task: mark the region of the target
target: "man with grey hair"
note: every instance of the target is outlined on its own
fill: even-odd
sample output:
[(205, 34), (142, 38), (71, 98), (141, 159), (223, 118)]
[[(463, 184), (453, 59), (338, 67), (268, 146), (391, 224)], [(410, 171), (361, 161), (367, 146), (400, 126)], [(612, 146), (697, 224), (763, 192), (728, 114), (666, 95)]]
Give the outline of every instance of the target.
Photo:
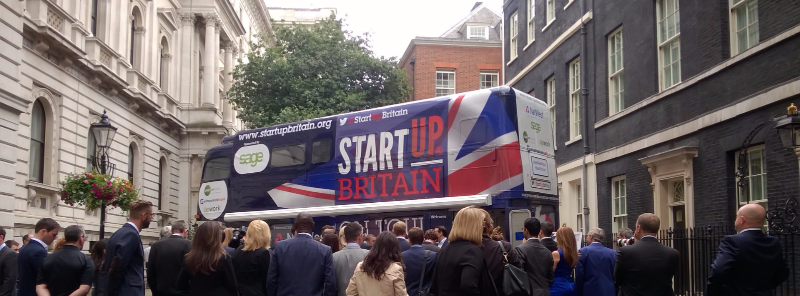
[(616, 254), (613, 250), (606, 247), (601, 244), (604, 237), (604, 231), (600, 228), (591, 228), (586, 237), (587, 245), (579, 250), (579, 258), (575, 272), (575, 277), (576, 289), (579, 295), (583, 295), (614, 296), (616, 292), (613, 276)]
[(38, 275), (36, 290), (38, 295), (79, 295), (84, 296), (88, 294), (93, 281), (94, 273), (94, 265), (91, 259), (81, 252), (86, 239), (84, 229), (78, 225), (71, 225), (65, 229), (64, 236), (66, 243), (63, 248), (49, 256), (45, 260)]
[[(170, 237), (172, 232), (172, 230), (171, 232), (172, 226), (170, 225), (163, 227), (160, 232), (160, 239), (164, 239)], [(181, 221), (183, 220), (178, 220)]]
[(618, 230), (616, 243), (617, 242), (617, 247), (622, 247), (624, 246), (631, 245), (636, 241), (633, 237), (634, 233), (631, 229), (626, 227)]
[(175, 279), (183, 266), (185, 256), (189, 251), (191, 247), (191, 241), (187, 240), (188, 230), (187, 223), (183, 220), (176, 220), (169, 226), (172, 233), (169, 237), (160, 240), (153, 244), (147, 264), (147, 282), (151, 290), (153, 296), (187, 295), (177, 287)]

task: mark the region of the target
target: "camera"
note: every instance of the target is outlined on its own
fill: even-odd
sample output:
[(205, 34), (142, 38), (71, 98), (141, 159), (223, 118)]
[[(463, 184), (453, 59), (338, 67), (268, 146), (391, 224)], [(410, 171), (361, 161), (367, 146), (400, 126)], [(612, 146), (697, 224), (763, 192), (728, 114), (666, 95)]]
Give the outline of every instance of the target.
[(622, 247), (634, 244), (635, 243), (635, 239), (633, 238), (629, 238), (631, 239), (617, 239), (617, 245), (618, 247)]

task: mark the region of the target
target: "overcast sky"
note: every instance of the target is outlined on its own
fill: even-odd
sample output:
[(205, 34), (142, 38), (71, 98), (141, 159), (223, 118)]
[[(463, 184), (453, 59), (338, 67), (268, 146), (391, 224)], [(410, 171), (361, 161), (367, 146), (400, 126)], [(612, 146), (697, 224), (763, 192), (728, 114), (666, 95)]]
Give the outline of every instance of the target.
[[(395, 56), (399, 59), (412, 39), (417, 36), (430, 37), (438, 37), (466, 16), (476, 2), (467, 0), (416, 0), (394, 1), (334, 0), (265, 0), (266, 7), (303, 8), (336, 8), (338, 12), (338, 17), (346, 19), (347, 29), (357, 33), (370, 32), (373, 50), (377, 56)], [(488, 0), (483, 2), (491, 9), (500, 15), (503, 0)]]

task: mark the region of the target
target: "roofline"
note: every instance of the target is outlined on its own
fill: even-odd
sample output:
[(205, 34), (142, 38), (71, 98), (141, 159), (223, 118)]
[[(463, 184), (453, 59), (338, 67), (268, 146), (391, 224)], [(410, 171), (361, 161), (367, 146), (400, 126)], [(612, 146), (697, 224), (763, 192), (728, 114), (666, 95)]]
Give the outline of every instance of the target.
[(479, 6), (470, 11), (470, 13), (443, 34), (439, 36), (441, 37), (446, 36), (455, 31), (459, 30), (468, 19), (470, 18), (483, 8), (487, 8), (488, 9), (497, 16), (501, 19), (501, 24), (503, 16), (487, 6), (485, 2), (482, 2)]
[[(404, 65), (406, 60), (408, 59), (411, 52), (417, 45), (433, 45), (446, 46), (469, 47), (502, 47), (502, 41), (498, 40), (495, 42), (479, 42), (471, 41), (468, 39), (456, 39), (452, 40), (434, 39), (419, 39), (424, 37), (418, 37), (411, 40), (404, 53), (398, 62), (398, 64), (401, 68)], [(438, 37), (431, 37), (434, 38), (440, 38)], [(494, 40), (488, 40), (491, 41), (496, 41)]]

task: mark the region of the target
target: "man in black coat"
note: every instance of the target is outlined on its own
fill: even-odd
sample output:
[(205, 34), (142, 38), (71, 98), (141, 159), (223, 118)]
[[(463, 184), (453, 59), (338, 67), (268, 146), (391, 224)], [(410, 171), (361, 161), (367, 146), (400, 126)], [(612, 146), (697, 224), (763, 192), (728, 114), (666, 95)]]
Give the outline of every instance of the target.
[(187, 223), (183, 220), (177, 220), (171, 223), (171, 236), (158, 241), (151, 248), (147, 265), (147, 281), (153, 296), (179, 296), (186, 295), (185, 291), (178, 289), (175, 279), (183, 266), (185, 256), (189, 251), (191, 247), (191, 241), (186, 239), (188, 232)]
[(59, 250), (48, 256), (42, 266), (38, 276), (36, 289), (38, 295), (64, 296), (77, 295), (88, 295), (92, 284), (95, 270), (92, 260), (86, 255), (81, 252), (85, 242), (86, 238), (84, 229), (78, 225), (71, 225), (65, 229), (64, 235), (65, 245)]
[[(0, 245), (0, 296), (10, 296), (14, 294), (16, 288), (17, 274), (18, 273), (17, 260), (18, 255), (9, 245), (5, 244)], [(0, 226), (0, 241), (4, 240), (7, 232)]]
[(644, 213), (638, 217), (635, 233), (636, 244), (623, 247), (618, 251), (614, 273), (616, 284), (620, 287), (619, 296), (632, 296), (637, 295), (650, 296), (673, 295), (672, 280), (677, 270), (680, 255), (678, 251), (662, 244), (655, 238), (660, 226), (660, 219), (652, 213)]
[(49, 245), (55, 240), (60, 229), (59, 225), (53, 218), (43, 218), (38, 221), (35, 226), (35, 232), (29, 243), (21, 248), (18, 258), (18, 284), (17, 295), (22, 296), (36, 296), (36, 282), (38, 277), (38, 273), (48, 254), (47, 250)]
[(528, 274), (531, 287), (531, 296), (549, 296), (549, 286), (554, 282), (553, 260), (552, 253), (541, 243), (537, 237), (541, 229), (540, 221), (536, 218), (527, 218), (524, 223), (523, 233), (526, 239), (526, 242), (516, 247), (514, 251), (524, 270)]
[(552, 234), (554, 230), (554, 223), (547, 221), (541, 222), (541, 230), (538, 236), (542, 244), (552, 252), (558, 249), (556, 241), (552, 238)]
[(129, 211), (129, 221), (114, 233), (108, 240), (98, 288), (99, 296), (140, 296), (145, 294), (144, 280), (144, 253), (140, 235), (141, 230), (149, 227), (153, 217), (152, 210), (152, 202), (138, 200), (131, 203)]
[(739, 234), (727, 236), (722, 240), (719, 246), (719, 252), (711, 268), (707, 289), (708, 295), (752, 295), (756, 296), (765, 295), (773, 295), (773, 290), (789, 277), (790, 271), (784, 258), (781, 245), (777, 238), (763, 234), (762, 229), (765, 218), (765, 210), (760, 204), (747, 204), (738, 210), (735, 224), (735, 228)]

